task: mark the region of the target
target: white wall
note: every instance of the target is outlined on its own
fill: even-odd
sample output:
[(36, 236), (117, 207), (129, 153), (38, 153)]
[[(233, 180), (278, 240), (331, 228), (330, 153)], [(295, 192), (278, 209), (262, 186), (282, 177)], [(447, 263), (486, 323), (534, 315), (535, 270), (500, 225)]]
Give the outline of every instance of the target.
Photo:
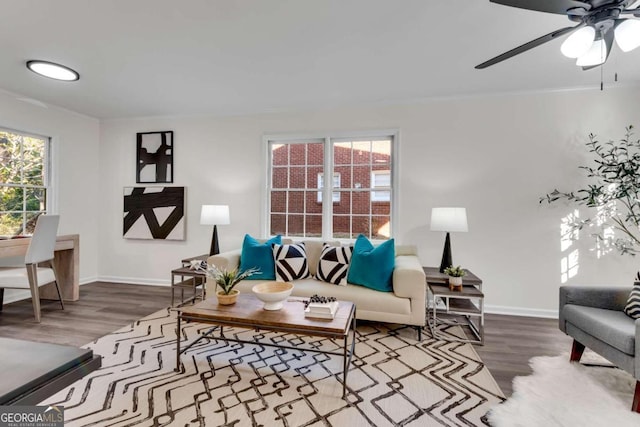
[[(396, 236), (399, 243), (418, 245), (423, 265), (439, 265), (444, 235), (429, 231), (430, 209), (436, 206), (465, 206), (468, 212), (470, 232), (452, 234), (453, 261), (469, 268), (484, 280), (487, 306), (492, 310), (550, 315), (556, 311), (560, 272), (560, 222), (572, 209), (567, 206), (539, 206), (538, 198), (556, 187), (574, 190), (582, 177), (576, 166), (582, 164), (586, 154), (583, 144), (589, 131), (610, 139), (622, 136), (625, 126), (637, 122), (638, 89), (532, 94), (444, 100), (416, 104), (336, 109), (331, 111), (269, 114), (234, 118), (196, 117), (155, 118), (103, 121), (100, 130), (100, 276), (104, 279), (143, 283), (168, 283), (171, 269), (178, 266), (180, 258), (207, 252), (212, 229), (198, 224), (200, 204), (230, 204), (232, 225), (219, 227), (222, 251), (239, 247), (243, 233), (260, 234), (263, 161), (262, 134), (323, 132), (334, 130), (352, 131), (400, 128), (399, 157), (399, 215)], [(187, 240), (183, 242), (138, 241), (122, 239), (122, 188), (135, 184), (135, 132), (167, 130), (175, 131), (175, 185), (187, 186)], [(602, 283), (631, 284), (636, 265), (634, 259), (612, 254), (596, 261), (591, 239), (581, 239), (579, 272), (569, 283), (597, 284)]]
[[(80, 281), (84, 283), (96, 280), (98, 269), (98, 243), (97, 239), (99, 214), (96, 210), (99, 198), (97, 191), (99, 183), (98, 168), (99, 120), (54, 107), (39, 106), (19, 100), (19, 96), (0, 90), (0, 127), (12, 129), (52, 137), (53, 182), (54, 188), (54, 211), (61, 215), (58, 234), (80, 234)], [(8, 290), (5, 295), (5, 302), (10, 302), (25, 292)]]

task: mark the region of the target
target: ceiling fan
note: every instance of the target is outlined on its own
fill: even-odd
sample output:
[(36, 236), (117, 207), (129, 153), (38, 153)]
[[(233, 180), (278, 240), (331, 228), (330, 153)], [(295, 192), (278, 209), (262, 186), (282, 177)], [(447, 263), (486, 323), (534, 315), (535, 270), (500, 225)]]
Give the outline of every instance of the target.
[[(561, 52), (568, 57), (577, 59), (576, 64), (586, 70), (596, 67), (605, 63), (612, 49), (614, 38), (619, 48), (624, 52), (628, 52), (640, 46), (640, 21), (632, 17), (640, 18), (640, 8), (629, 8), (638, 0), (490, 0), (491, 2), (507, 6), (531, 10), (565, 15), (577, 25), (559, 29), (508, 51), (476, 66), (475, 69), (483, 69), (498, 63), (565, 35), (570, 34), (561, 47)], [(622, 18), (625, 14), (630, 18)]]

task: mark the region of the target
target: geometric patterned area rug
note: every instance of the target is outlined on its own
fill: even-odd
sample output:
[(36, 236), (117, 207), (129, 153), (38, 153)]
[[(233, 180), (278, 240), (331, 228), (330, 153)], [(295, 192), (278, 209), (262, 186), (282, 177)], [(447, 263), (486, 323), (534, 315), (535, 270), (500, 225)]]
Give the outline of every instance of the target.
[[(226, 327), (225, 335), (244, 340), (255, 339), (295, 346), (296, 350), (286, 350), (254, 344), (234, 343), (212, 338), (204, 339), (182, 356), (183, 372), (175, 373), (176, 313), (166, 308), (85, 346), (103, 357), (102, 367), (41, 403), (65, 406), (65, 426), (266, 426), (470, 426), (485, 425), (484, 416), (492, 406), (504, 401), (504, 396), (471, 344), (441, 341), (426, 337), (419, 343), (414, 328), (360, 321), (357, 328), (357, 344), (347, 380), (348, 390), (346, 398), (342, 399), (342, 357), (306, 352), (304, 348), (337, 350), (339, 345), (325, 338), (307, 337)], [(183, 346), (193, 341), (212, 326), (189, 322), (183, 326)], [(456, 325), (447, 331), (452, 334), (462, 334)]]

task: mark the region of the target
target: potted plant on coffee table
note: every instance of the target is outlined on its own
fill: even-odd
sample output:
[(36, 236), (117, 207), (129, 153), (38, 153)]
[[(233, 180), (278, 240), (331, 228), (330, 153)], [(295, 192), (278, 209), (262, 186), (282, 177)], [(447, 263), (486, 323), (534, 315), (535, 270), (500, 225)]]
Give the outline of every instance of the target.
[(452, 291), (456, 290), (457, 291), (462, 291), (462, 278), (466, 275), (466, 271), (460, 266), (448, 266), (443, 272), (449, 276), (449, 289)]
[(232, 270), (220, 269), (214, 265), (209, 264), (205, 270), (207, 277), (212, 278), (216, 284), (216, 288), (220, 288), (216, 293), (219, 305), (231, 305), (236, 302), (239, 291), (235, 287), (239, 282), (261, 271), (257, 268), (251, 268), (241, 272), (236, 268)]

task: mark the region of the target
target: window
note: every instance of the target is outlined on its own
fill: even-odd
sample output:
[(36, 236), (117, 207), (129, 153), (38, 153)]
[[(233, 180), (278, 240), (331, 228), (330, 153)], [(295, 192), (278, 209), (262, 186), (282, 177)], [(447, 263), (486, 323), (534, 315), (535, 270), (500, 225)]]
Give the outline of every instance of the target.
[[(340, 188), (340, 173), (333, 173), (333, 188)], [(324, 188), (323, 179), (324, 176), (323, 173), (318, 173), (318, 189), (321, 190)], [(332, 194), (332, 200), (335, 204), (335, 202), (340, 202), (340, 192), (334, 191)], [(322, 202), (322, 191), (317, 191), (317, 202), (320, 203)]]
[(0, 235), (5, 237), (26, 234), (32, 234), (38, 216), (47, 212), (47, 202), (49, 194), (49, 138), (4, 129), (0, 129)]
[(374, 202), (389, 202), (390, 200), (391, 175), (389, 170), (382, 171), (372, 171), (372, 175), (371, 178), (373, 191), (371, 193), (371, 200)]
[[(351, 137), (331, 137), (300, 139), (269, 137), (265, 138), (268, 145), (268, 185), (266, 233), (272, 235), (280, 234), (297, 237), (321, 237), (325, 239), (338, 238), (352, 239), (361, 234), (373, 239), (388, 239), (391, 235), (393, 192), (393, 152), (395, 133), (391, 132), (378, 135)], [(324, 177), (330, 174), (333, 178), (330, 183), (325, 182)], [(323, 203), (329, 196), (333, 203)]]

